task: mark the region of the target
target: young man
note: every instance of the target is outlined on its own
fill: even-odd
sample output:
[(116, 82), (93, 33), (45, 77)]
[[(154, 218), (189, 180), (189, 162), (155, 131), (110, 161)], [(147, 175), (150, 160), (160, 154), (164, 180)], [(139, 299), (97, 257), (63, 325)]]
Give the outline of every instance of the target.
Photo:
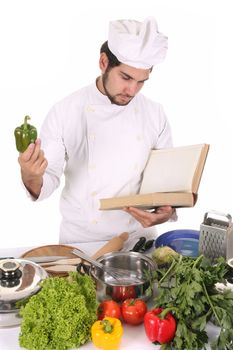
[(147, 18), (143, 23), (132, 20), (122, 20), (110, 22), (108, 41), (102, 45), (99, 62), (101, 73), (95, 83), (81, 89), (56, 104), (50, 111), (42, 126), (40, 138), (34, 144), (30, 144), (27, 150), (19, 156), (22, 178), (24, 184), (34, 200), (41, 200), (49, 196), (59, 185), (61, 174), (65, 174), (65, 185), (61, 195), (60, 207), (62, 216), (62, 220), (60, 232), (60, 243), (86, 242), (90, 241), (107, 240), (124, 231), (141, 235), (149, 232), (148, 227), (155, 231), (155, 225), (162, 223), (170, 219), (175, 211), (169, 206), (157, 208), (153, 213), (130, 207), (123, 210), (109, 211), (99, 211), (99, 199), (107, 197), (120, 196), (137, 193), (139, 189), (143, 171), (151, 149), (163, 148), (172, 146), (171, 134), (169, 125), (161, 105), (150, 100), (139, 93), (145, 82), (149, 79), (153, 66), (164, 59), (167, 47), (167, 38), (158, 31), (156, 22), (154, 18)]

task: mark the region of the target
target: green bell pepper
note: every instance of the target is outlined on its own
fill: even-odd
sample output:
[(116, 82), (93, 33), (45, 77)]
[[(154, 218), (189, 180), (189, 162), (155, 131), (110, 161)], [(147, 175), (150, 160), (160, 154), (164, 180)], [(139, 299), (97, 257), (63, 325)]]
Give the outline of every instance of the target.
[(24, 124), (16, 128), (14, 132), (16, 145), (17, 150), (22, 153), (23, 152), (25, 151), (30, 143), (34, 143), (37, 138), (37, 129), (33, 126), (29, 124), (28, 125), (28, 120), (31, 119), (29, 116), (25, 116), (24, 120)]

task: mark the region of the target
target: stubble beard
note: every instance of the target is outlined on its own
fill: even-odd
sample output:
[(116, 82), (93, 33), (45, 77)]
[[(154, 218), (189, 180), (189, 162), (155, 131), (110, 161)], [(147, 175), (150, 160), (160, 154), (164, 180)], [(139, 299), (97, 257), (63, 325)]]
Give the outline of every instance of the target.
[(117, 101), (117, 96), (121, 96), (121, 94), (113, 95), (111, 95), (106, 86), (107, 85), (108, 77), (108, 71), (106, 71), (102, 76), (102, 82), (105, 93), (108, 98), (112, 104), (114, 104), (120, 106), (125, 106), (129, 104), (133, 98), (133, 96), (126, 95), (126, 97), (130, 97), (130, 99), (128, 101), (124, 102), (121, 103)]

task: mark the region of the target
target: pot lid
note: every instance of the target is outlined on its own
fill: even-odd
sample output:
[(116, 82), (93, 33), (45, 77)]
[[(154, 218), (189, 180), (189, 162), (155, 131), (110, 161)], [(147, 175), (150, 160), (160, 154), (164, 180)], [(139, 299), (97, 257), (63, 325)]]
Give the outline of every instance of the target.
[(40, 289), (40, 282), (48, 276), (46, 271), (42, 267), (37, 264), (27, 260), (23, 259), (2, 259), (0, 262), (0, 311), (5, 309), (4, 304), (8, 304), (9, 302), (21, 300), (34, 294)]

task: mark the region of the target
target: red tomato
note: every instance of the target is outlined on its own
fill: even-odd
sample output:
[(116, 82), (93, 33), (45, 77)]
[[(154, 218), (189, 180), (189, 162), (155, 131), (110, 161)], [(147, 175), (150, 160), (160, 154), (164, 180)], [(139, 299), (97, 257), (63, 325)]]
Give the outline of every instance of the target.
[(97, 313), (99, 321), (100, 320), (101, 320), (105, 317), (111, 317), (120, 319), (121, 317), (121, 310), (119, 305), (113, 300), (103, 300), (98, 307)]
[(147, 306), (145, 302), (143, 300), (130, 298), (131, 299), (127, 299), (123, 302), (121, 307), (122, 317), (125, 322), (133, 325), (137, 325), (143, 322), (144, 318), (145, 313), (146, 315), (147, 310)]
[(122, 302), (127, 299), (132, 298), (136, 298), (136, 291), (134, 286), (114, 286), (113, 289), (113, 293), (112, 295), (114, 300), (120, 302)]

